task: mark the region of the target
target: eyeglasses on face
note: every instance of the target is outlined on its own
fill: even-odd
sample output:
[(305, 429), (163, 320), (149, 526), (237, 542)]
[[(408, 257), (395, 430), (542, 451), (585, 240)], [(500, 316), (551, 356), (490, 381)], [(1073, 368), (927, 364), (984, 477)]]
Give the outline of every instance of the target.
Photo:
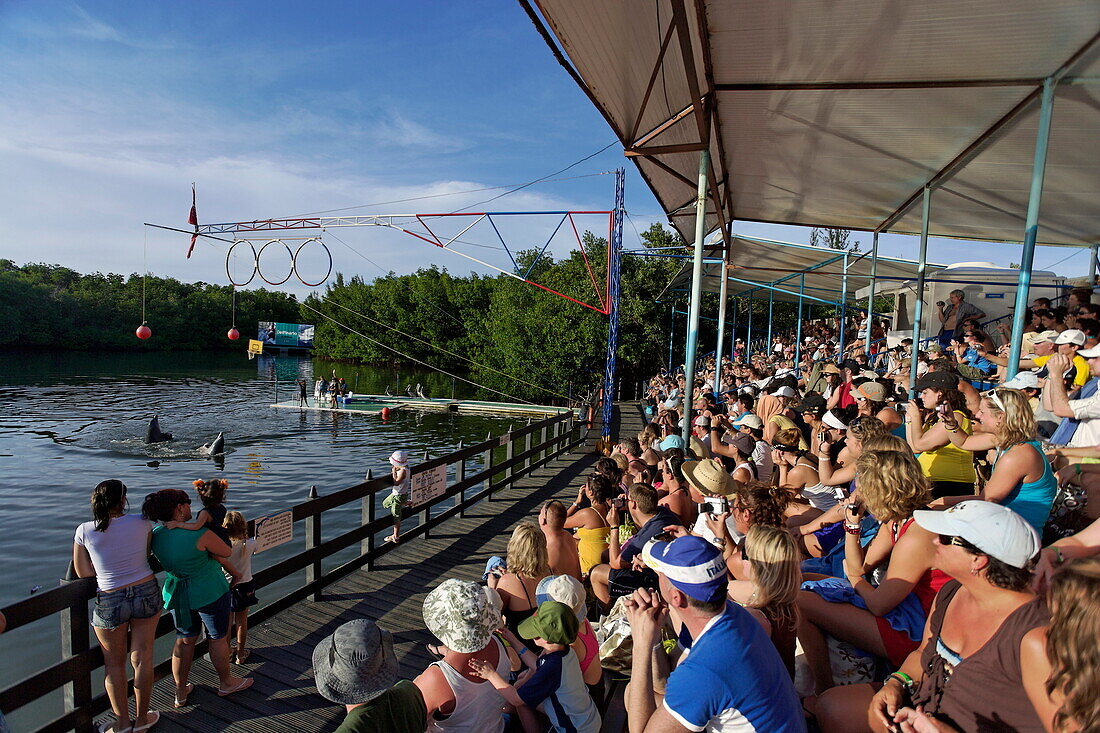
[(964, 539), (960, 537), (940, 534), (938, 537), (939, 543), (944, 546), (954, 545), (966, 549), (971, 549), (974, 547)]

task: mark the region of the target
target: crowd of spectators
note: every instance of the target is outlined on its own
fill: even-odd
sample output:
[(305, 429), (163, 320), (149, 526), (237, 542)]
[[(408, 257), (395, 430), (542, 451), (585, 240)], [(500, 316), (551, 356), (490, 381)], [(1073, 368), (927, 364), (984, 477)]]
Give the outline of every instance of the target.
[[(607, 664), (630, 676), (621, 701), (630, 733), (646, 731), (1100, 731), (1100, 393), (1100, 349), (1095, 311), (1079, 292), (1065, 313), (1036, 301), (1016, 377), (1003, 380), (1007, 357), (980, 328), (981, 313), (955, 293), (940, 311), (942, 330), (928, 345), (867, 346), (860, 339), (865, 324), (852, 323), (846, 352), (839, 352), (837, 328), (810, 323), (800, 348), (783, 336), (751, 357), (739, 341), (729, 357), (703, 359), (693, 384), (681, 372), (661, 373), (649, 381), (641, 433), (623, 436), (583, 479), (571, 504), (551, 500), (512, 531), (505, 556), (488, 558), (482, 581), (447, 579), (429, 591), (422, 610), (434, 662), (412, 679), (401, 680), (390, 633), (368, 618), (345, 623), (317, 644), (312, 662), (318, 693), (347, 709), (340, 731), (599, 731), (610, 706)], [(242, 516), (224, 510), (225, 482), (195, 482), (204, 507), (193, 519), (187, 492), (166, 489), (147, 496), (140, 515), (126, 513), (126, 486), (108, 480), (92, 494), (93, 520), (77, 529), (75, 568), (99, 584), (93, 624), (105, 653), (106, 685), (117, 720), (107, 730), (149, 730), (159, 718), (149, 705), (153, 635), (162, 609), (170, 610), (178, 635), (172, 661), (176, 706), (187, 706), (194, 645), (204, 627), (222, 696), (250, 686), (230, 665), (246, 656), (247, 607), (255, 601)], [(125, 666), (134, 666), (135, 715), (129, 711)], [(161, 588), (148, 563), (149, 550), (167, 573)], [(908, 381), (913, 358), (921, 364), (915, 384)], [(237, 650), (228, 644), (236, 621)]]

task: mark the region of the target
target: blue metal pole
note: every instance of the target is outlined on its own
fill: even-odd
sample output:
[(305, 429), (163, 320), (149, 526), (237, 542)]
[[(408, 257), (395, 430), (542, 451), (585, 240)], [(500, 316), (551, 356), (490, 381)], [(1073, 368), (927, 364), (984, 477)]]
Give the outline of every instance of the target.
[(738, 310), (739, 298), (735, 296), (733, 300), (733, 312), (730, 339), (730, 351), (729, 355), (732, 362), (734, 358), (736, 341), (736, 337), (738, 321)]
[(932, 190), (930, 186), (926, 185), (923, 192), (922, 217), (914, 309), (912, 340), (913, 339), (910, 372), (910, 395), (913, 399), (917, 396), (915, 387), (917, 378), (918, 357), (921, 335), (921, 322), (923, 315), (923, 299), (924, 295), (928, 237), (931, 198)]
[(1040, 115), (1035, 147), (1034, 158), (1021, 259), (1012, 330), (1010, 352), (1006, 371), (1009, 380), (1016, 375), (1020, 361), (1025, 312), (1029, 301), (1029, 294), (1043, 185), (1050, 128), (1054, 98), (1055, 81), (1048, 77), (1044, 82), (1041, 100)]
[(619, 307), (621, 284), (621, 258), (623, 213), (625, 209), (625, 169), (620, 168), (616, 172), (616, 199), (612, 222), (611, 240), (609, 244), (609, 316), (607, 352), (605, 365), (604, 396), (602, 415), (602, 434), (605, 439), (611, 435), (613, 414), (613, 401), (615, 393), (619, 323)]
[(801, 360), (802, 338), (802, 323), (803, 295), (805, 279), (805, 275), (803, 272), (800, 276), (799, 300), (798, 301), (796, 325), (796, 340), (795, 363), (796, 374), (801, 376)]
[(746, 364), (751, 359), (752, 349), (753, 313), (753, 299), (751, 291), (748, 296), (748, 317), (746, 341)]
[(841, 355), (843, 356), (846, 343), (846, 326), (847, 304), (848, 280), (848, 254), (846, 251), (843, 258), (842, 283), (840, 301), (840, 326), (839, 343)]
[(691, 435), (691, 405), (693, 401), (693, 391), (702, 287), (703, 254), (705, 234), (705, 213), (708, 184), (707, 173), (709, 165), (709, 150), (705, 149), (700, 154), (697, 193), (693, 271), (688, 330), (686, 337), (685, 370), (685, 393), (683, 399), (685, 417), (682, 428), (682, 434), (685, 444), (689, 443)]
[(1096, 285), (1098, 245), (1094, 244), (1090, 249), (1089, 287), (1091, 288)]
[(668, 361), (668, 370), (671, 374), (673, 370), (673, 358), (674, 336), (675, 318), (676, 312), (675, 307), (673, 304), (670, 308), (670, 329), (669, 338)]
[(873, 305), (875, 294), (877, 271), (879, 232), (875, 231), (873, 234), (870, 273), (870, 278), (867, 311), (867, 322), (864, 341), (869, 365), (871, 357), (870, 348), (872, 336)]
[(728, 249), (724, 254), (721, 269), (721, 280), (719, 298), (720, 298), (717, 329), (717, 338), (715, 354), (715, 372), (713, 390), (716, 397), (720, 394), (721, 380), (721, 369), (724, 346), (724, 339), (728, 292), (728, 282), (726, 266), (729, 256)]
[(769, 290), (768, 311), (767, 340), (767, 353), (769, 357), (772, 355), (773, 313), (774, 301), (774, 290)]

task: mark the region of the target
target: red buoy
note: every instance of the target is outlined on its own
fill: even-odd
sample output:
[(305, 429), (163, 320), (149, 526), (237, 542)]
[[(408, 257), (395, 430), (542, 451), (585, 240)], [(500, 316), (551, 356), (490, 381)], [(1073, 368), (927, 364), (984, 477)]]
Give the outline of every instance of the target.
[(391, 411), (389, 407), (383, 407), (381, 411), (381, 416), (384, 421), (388, 420)]
[(235, 341), (239, 339), (240, 335), (239, 331), (234, 327), (228, 331), (227, 335), (228, 339)]
[(146, 340), (150, 338), (152, 334), (151, 329), (144, 323), (136, 329), (135, 334), (138, 338), (142, 340)]

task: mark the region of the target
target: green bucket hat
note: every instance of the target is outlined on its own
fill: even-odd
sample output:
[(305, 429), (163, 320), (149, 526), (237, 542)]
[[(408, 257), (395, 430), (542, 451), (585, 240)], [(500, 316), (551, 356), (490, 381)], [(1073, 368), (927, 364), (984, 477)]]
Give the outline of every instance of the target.
[(568, 606), (557, 601), (545, 601), (539, 605), (536, 614), (526, 619), (520, 623), (517, 630), (520, 637), (527, 639), (541, 638), (550, 643), (568, 645), (575, 641), (580, 627), (580, 622), (575, 612)]

